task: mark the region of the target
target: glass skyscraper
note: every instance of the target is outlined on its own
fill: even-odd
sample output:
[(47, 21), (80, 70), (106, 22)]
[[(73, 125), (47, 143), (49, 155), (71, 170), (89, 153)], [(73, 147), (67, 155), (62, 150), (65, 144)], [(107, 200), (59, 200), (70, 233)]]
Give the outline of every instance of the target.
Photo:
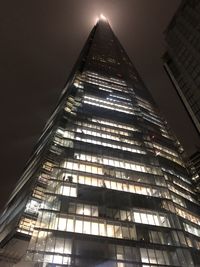
[(197, 151), (190, 156), (189, 160), (189, 164), (192, 176), (192, 179), (194, 183), (194, 191), (195, 191), (199, 194), (198, 198), (199, 196), (199, 202), (200, 200), (200, 150), (197, 146)]
[(78, 60), (61, 95), (54, 112), (48, 121), (23, 174), (9, 200), (2, 215), (0, 238), (1, 243), (0, 258), (0, 266), (6, 266), (7, 262), (13, 262), (14, 266), (56, 267), (60, 266), (83, 267), (151, 267), (156, 266), (191, 267), (200, 266), (200, 227), (199, 204), (191, 185), (191, 181), (181, 155), (183, 150), (180, 144), (171, 132), (166, 122), (160, 114), (149, 92), (105, 19), (100, 19), (91, 32)]
[(190, 117), (198, 133), (200, 134), (200, 18), (200, 0), (182, 0), (181, 4), (165, 32), (165, 37), (167, 44), (167, 51), (163, 58), (164, 63), (164, 67), (175, 88), (178, 95)]

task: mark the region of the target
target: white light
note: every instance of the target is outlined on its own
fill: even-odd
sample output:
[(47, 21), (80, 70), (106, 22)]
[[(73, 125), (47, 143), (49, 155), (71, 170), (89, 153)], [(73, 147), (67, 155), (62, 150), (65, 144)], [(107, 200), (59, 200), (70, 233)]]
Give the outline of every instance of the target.
[(96, 17), (95, 20), (95, 24), (97, 24), (99, 20), (99, 17)]
[(100, 18), (103, 20), (107, 20), (107, 18), (102, 14), (101, 13)]

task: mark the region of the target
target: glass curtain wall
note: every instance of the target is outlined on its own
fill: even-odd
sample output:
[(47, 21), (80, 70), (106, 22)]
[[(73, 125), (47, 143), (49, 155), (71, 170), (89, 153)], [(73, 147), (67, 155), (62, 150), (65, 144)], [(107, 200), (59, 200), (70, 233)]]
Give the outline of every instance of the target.
[(199, 216), (189, 210), (190, 205), (198, 205), (180, 155), (181, 147), (169, 130), (167, 125), (154, 106), (148, 99), (136, 95), (133, 89), (127, 85), (125, 80), (104, 76), (93, 72), (87, 71), (76, 76), (72, 86), (72, 91), (66, 100), (62, 121), (66, 121), (63, 127), (59, 126), (56, 130), (53, 140), (54, 145), (66, 151), (58, 165), (53, 167), (31, 240), (27, 256), (29, 260), (56, 264), (70, 266), (142, 266), (195, 266), (188, 246), (199, 249)]
[[(199, 204), (191, 186), (191, 182), (182, 157), (183, 149), (169, 128), (168, 124), (160, 114), (146, 87), (107, 22), (100, 20), (92, 31), (54, 111), (47, 123), (25, 172), (15, 189), (2, 218), (2, 230), (12, 226), (20, 237), (30, 241), (26, 257), (27, 261), (32, 262), (33, 266), (50, 267), (56, 266), (89, 267), (151, 267), (155, 266), (192, 267), (200, 266), (200, 227)], [(0, 232), (4, 238), (8, 232), (4, 230)]]

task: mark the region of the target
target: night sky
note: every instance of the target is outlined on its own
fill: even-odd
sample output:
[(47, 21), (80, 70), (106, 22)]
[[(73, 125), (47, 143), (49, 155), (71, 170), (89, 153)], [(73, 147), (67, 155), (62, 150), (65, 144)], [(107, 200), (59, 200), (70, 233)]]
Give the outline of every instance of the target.
[(8, 1), (1, 2), (0, 19), (0, 55), (1, 110), (0, 114), (1, 118), (1, 169), (0, 208), (4, 205), (21, 174), (27, 160), (47, 120), (55, 105), (70, 72), (90, 31), (94, 25), (97, 16), (102, 13), (107, 17), (115, 33), (133, 62), (167, 120), (186, 150), (190, 155), (194, 150), (196, 145), (200, 145), (199, 138), (172, 86), (162, 67), (161, 57), (165, 50), (165, 45), (163, 33), (181, 0), (55, 0), (42, 0), (38, 1), (26, 0)]

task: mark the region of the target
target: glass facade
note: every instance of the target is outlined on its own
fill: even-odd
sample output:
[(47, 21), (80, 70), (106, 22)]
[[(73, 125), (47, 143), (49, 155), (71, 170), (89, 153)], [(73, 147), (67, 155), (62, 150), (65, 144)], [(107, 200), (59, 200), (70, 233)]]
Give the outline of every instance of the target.
[(191, 118), (199, 134), (200, 132), (200, 65), (200, 22), (199, 18), (200, 14), (200, 2), (197, 0), (182, 0), (180, 7), (176, 13), (173, 19), (165, 32), (165, 34), (167, 45), (167, 52), (164, 57), (164, 66), (167, 73), (175, 86), (176, 90)]
[(193, 182), (194, 186), (194, 190), (198, 195), (198, 200), (200, 200), (200, 152), (199, 148), (190, 156), (189, 161), (189, 166), (192, 177)]
[(24, 173), (10, 199), (1, 220), (1, 239), (2, 244), (12, 236), (29, 239), (25, 261), (33, 266), (44, 266), (119, 267), (151, 267), (155, 266), (194, 267), (200, 265), (200, 227), (199, 204), (191, 186), (191, 181), (181, 155), (183, 150), (180, 144), (171, 132), (166, 122), (160, 114), (152, 98), (125, 52), (106, 21), (100, 20), (92, 31), (56, 107), (43, 132)]

